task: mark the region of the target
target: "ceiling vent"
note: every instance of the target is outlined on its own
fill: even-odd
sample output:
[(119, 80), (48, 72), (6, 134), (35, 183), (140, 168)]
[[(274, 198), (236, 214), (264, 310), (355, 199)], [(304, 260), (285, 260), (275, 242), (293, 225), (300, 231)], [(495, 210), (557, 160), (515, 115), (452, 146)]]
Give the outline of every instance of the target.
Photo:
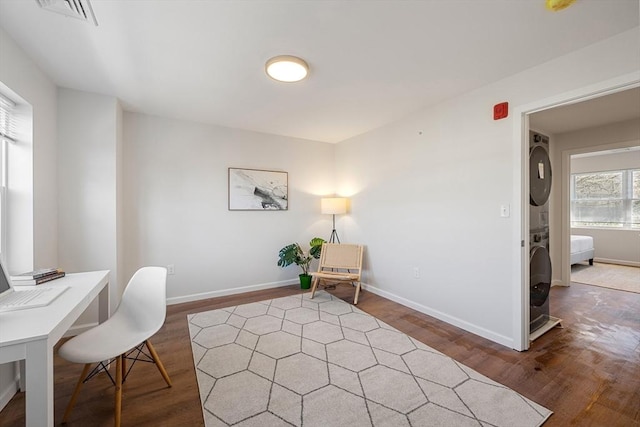
[(88, 22), (92, 22), (97, 26), (98, 24), (89, 0), (36, 0), (39, 6), (46, 10), (48, 10), (65, 16), (79, 19)]

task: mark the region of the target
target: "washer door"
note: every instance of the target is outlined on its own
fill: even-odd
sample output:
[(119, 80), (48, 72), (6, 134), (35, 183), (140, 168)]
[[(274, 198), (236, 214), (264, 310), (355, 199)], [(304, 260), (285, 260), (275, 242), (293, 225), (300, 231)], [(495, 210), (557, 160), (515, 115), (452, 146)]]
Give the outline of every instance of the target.
[(530, 253), (530, 305), (536, 307), (542, 306), (546, 301), (548, 299), (551, 285), (551, 264), (548, 250), (542, 246), (534, 246)]
[(530, 152), (530, 204), (534, 206), (543, 206), (548, 200), (551, 188), (551, 168), (549, 156), (545, 148), (539, 145), (534, 147)]

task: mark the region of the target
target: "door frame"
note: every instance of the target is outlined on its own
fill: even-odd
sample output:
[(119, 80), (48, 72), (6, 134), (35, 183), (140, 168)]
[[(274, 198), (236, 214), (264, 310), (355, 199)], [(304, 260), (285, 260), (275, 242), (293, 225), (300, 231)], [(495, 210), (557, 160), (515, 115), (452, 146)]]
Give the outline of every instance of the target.
[(640, 86), (640, 71), (607, 80), (523, 105), (514, 108), (513, 132), (514, 147), (513, 156), (514, 171), (513, 176), (514, 211), (513, 235), (520, 238), (513, 241), (514, 263), (512, 271), (512, 280), (514, 284), (513, 301), (513, 345), (515, 350), (524, 351), (529, 348), (529, 225), (529, 170), (528, 151), (529, 115), (541, 111), (561, 106), (568, 105), (611, 94)]

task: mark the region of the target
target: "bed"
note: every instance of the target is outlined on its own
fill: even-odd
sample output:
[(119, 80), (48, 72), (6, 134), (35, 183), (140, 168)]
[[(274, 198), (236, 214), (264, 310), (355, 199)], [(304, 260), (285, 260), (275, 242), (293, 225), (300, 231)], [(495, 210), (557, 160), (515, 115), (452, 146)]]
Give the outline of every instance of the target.
[(575, 235), (571, 235), (571, 252), (570, 257), (571, 261), (571, 265), (585, 261), (589, 261), (589, 265), (593, 265), (594, 251), (593, 237), (589, 236)]

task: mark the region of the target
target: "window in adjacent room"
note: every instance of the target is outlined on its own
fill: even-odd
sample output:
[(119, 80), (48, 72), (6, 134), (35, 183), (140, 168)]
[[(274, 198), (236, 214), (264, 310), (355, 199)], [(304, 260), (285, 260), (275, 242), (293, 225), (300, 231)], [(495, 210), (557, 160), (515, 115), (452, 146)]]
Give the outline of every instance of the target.
[(14, 141), (14, 136), (15, 122), (13, 114), (15, 103), (0, 93), (0, 254), (4, 254), (6, 250), (7, 210), (7, 178), (8, 166), (7, 161), (8, 155), (8, 145), (10, 141)]
[(619, 170), (572, 174), (570, 186), (571, 200), (571, 227), (638, 228), (640, 228), (640, 169), (625, 169)]

